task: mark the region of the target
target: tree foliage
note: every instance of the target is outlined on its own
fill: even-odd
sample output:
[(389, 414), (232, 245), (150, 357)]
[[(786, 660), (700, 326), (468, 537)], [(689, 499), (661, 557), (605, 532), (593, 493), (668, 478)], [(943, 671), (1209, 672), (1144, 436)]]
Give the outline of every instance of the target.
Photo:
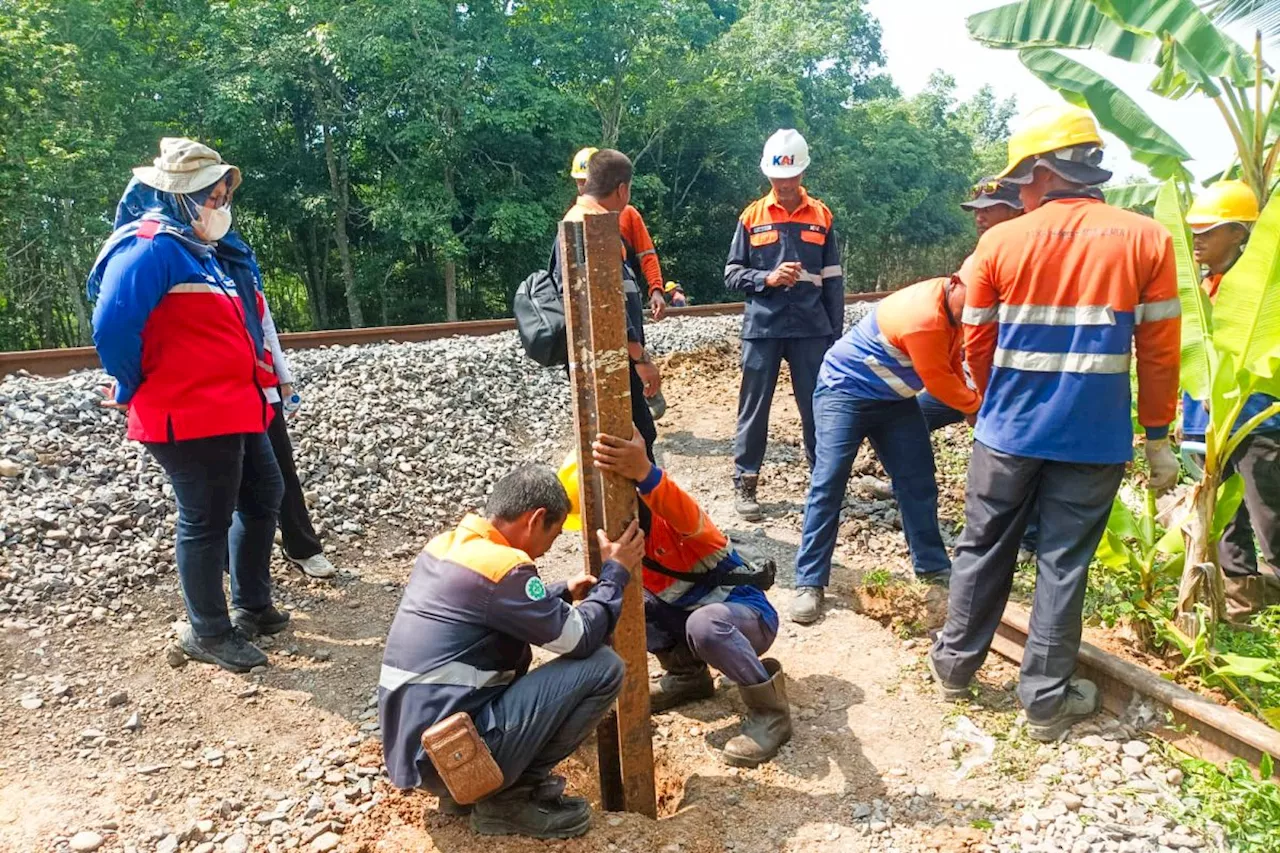
[(236, 223), (256, 247), (279, 324), (292, 329), (481, 318), (506, 314), (516, 282), (544, 263), (556, 222), (573, 198), (568, 159), (582, 145), (616, 145), (636, 160), (635, 202), (650, 224), (668, 277), (680, 280), (697, 302), (724, 300), (721, 271), (735, 216), (768, 186), (756, 167), (764, 138), (781, 125), (800, 128), (815, 152), (808, 186), (834, 209), (843, 236), (847, 279), (855, 289), (884, 288), (953, 269), (972, 245), (973, 227), (957, 206), (972, 179), (998, 165), (1012, 107), (986, 92), (957, 104), (951, 79), (938, 75), (919, 97), (903, 99), (883, 72), (878, 25), (859, 2), (828, 0), (482, 0), (466, 4), (428, 0), (6, 0), (0, 3), (0, 350), (86, 343), (89, 311), (82, 285), (132, 167), (150, 161), (162, 135), (189, 135), (211, 144), (245, 173), (235, 206)]

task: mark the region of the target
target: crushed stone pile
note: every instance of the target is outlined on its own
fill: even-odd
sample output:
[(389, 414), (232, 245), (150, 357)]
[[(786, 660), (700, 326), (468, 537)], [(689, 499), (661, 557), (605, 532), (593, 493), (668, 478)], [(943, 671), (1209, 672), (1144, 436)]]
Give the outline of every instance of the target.
[[(485, 337), (324, 348), (290, 352), (304, 408), (289, 422), (298, 470), (317, 527), (329, 540), (358, 541), (376, 529), (408, 531), (416, 541), (440, 530), (464, 511), (480, 506), (493, 483), (516, 463), (531, 460), (557, 463), (567, 443), (572, 408), (564, 372), (540, 368), (526, 358), (513, 331)], [(99, 369), (52, 379), (13, 374), (0, 381), (0, 621), (11, 631), (58, 622), (67, 628), (80, 620), (132, 619), (125, 606), (130, 590), (147, 587), (175, 571), (172, 541), (176, 512), (165, 474), (140, 444), (125, 439), (124, 415), (100, 407), (101, 391), (111, 380)], [(651, 347), (659, 356), (736, 346), (741, 316), (669, 318), (647, 329)], [(846, 322), (853, 322), (869, 309), (862, 303), (846, 307)]]

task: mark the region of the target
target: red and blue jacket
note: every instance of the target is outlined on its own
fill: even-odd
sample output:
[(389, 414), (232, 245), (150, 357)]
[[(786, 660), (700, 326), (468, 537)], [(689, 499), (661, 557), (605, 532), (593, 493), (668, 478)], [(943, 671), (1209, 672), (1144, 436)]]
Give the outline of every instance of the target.
[[(1207, 402), (1194, 399), (1185, 391), (1183, 395), (1182, 430), (1184, 436), (1190, 439), (1203, 441), (1208, 429), (1210, 420)], [(1276, 398), (1264, 393), (1254, 393), (1246, 400), (1241, 412), (1232, 428), (1233, 432), (1246, 422), (1259, 414), (1276, 402)], [(1223, 274), (1216, 274), (1205, 277), (1203, 287), (1212, 302), (1216, 299)], [(1265, 420), (1255, 427), (1254, 432), (1280, 432), (1280, 413)]]
[(270, 368), (269, 356), (250, 331), (247, 315), (234, 281), (224, 272), (213, 253), (162, 218), (147, 218), (116, 233), (100, 255), (90, 279), (90, 291), (98, 296), (93, 315), (93, 339), (104, 368), (117, 381), (116, 402), (129, 404), (128, 438), (144, 442), (172, 442), (227, 434), (264, 432), (273, 414), (264, 397), (262, 383)]
[[(824, 337), (833, 342), (843, 333), (844, 283), (832, 212), (820, 201), (810, 196), (801, 188), (801, 205), (789, 213), (777, 200), (773, 192), (749, 205), (739, 218), (724, 271), (725, 288), (743, 292), (746, 302), (741, 335), (742, 339)], [(785, 287), (768, 287), (766, 279), (782, 262), (799, 262), (804, 270), (796, 284)]]
[(1107, 205), (1096, 192), (1048, 194), (1040, 208), (989, 229), (980, 240), (966, 275), (965, 349), (973, 380), (983, 397), (974, 437), (989, 447), (1008, 454), (1061, 461), (1100, 464), (1125, 463), (1132, 458), (1130, 367), (1137, 356), (1138, 418), (1150, 438), (1165, 437), (1176, 410), (1180, 348), (1180, 310), (1171, 237), (1155, 220)]
[(822, 385), (861, 399), (896, 401), (912, 398), (925, 389), (950, 407), (967, 414), (977, 411), (981, 397), (965, 382), (961, 347), (963, 332), (958, 317), (952, 317), (946, 302), (946, 288), (949, 278), (936, 278), (914, 284), (890, 294), (827, 351), (819, 376)]

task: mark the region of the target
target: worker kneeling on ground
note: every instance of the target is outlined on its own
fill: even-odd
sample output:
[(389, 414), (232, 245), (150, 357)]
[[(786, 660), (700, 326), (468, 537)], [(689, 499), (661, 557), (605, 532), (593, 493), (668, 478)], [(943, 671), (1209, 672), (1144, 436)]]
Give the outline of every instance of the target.
[[(1231, 457), (1224, 478), (1238, 470), (1244, 482), (1244, 496), (1236, 514), (1223, 530), (1218, 547), (1219, 562), (1224, 576), (1228, 615), (1231, 622), (1246, 623), (1253, 614), (1280, 601), (1280, 506), (1280, 414), (1259, 423)], [(1194, 260), (1207, 270), (1203, 285), (1211, 301), (1215, 301), (1223, 276), (1241, 256), (1253, 225), (1259, 217), (1258, 200), (1249, 186), (1242, 181), (1231, 180), (1214, 183), (1198, 198), (1187, 213), (1187, 222), (1194, 234)], [(1210, 421), (1207, 405), (1183, 393), (1183, 433), (1186, 439), (1203, 442)], [(1277, 398), (1257, 392), (1247, 399), (1232, 431), (1273, 405)], [(1268, 566), (1259, 567), (1255, 533)]]
[(962, 325), (966, 288), (957, 276), (922, 281), (889, 295), (834, 345), (825, 356), (814, 397), (817, 452), (804, 514), (802, 537), (796, 564), (797, 594), (790, 613), (793, 621), (806, 625), (819, 619), (837, 537), (840, 513), (852, 467), (864, 438), (869, 440), (890, 477), (917, 577), (933, 581), (945, 580), (951, 568), (937, 520), (937, 486), (928, 426), (915, 397), (925, 389), (946, 405), (972, 418), (981, 397), (965, 383), (961, 357)]
[[(596, 467), (635, 481), (641, 504), (641, 527), (646, 531), (643, 579), (647, 644), (667, 672), (650, 686), (651, 711), (659, 712), (714, 695), (714, 685), (708, 665), (715, 667), (738, 686), (747, 714), (740, 733), (725, 745), (722, 758), (732, 766), (754, 767), (773, 758), (792, 733), (784, 676), (778, 660), (758, 658), (772, 646), (778, 630), (778, 615), (762, 591), (772, 583), (772, 566), (746, 560), (693, 499), (648, 458), (638, 433), (629, 441), (601, 434), (592, 447)], [(576, 464), (565, 478), (571, 497), (578, 493)]]
[(1145, 427), (1150, 490), (1161, 491), (1174, 486), (1179, 469), (1168, 443), (1168, 427), (1175, 413), (1180, 353), (1180, 310), (1171, 237), (1155, 220), (1107, 205), (1097, 187), (1112, 176), (1100, 166), (1102, 141), (1093, 117), (1083, 109), (1064, 104), (1035, 111), (1009, 141), (1009, 166), (1000, 177), (1017, 183), (1027, 214), (990, 229), (981, 239), (966, 270), (965, 350), (973, 381), (982, 395), (965, 496), (965, 527), (956, 546), (946, 623), (928, 660), (943, 697), (967, 700), (969, 684), (987, 655), (1011, 589), (1019, 540), (1037, 503), (1040, 524), (1034, 599), (1018, 691), (1032, 738), (1051, 741), (1100, 707), (1096, 685), (1074, 677), (1088, 571), (1132, 452), (1130, 369), (1136, 353), (1139, 422)]
[[(424, 730), (459, 711), (469, 714), (503, 776), (503, 789), (473, 806), (470, 826), (481, 834), (517, 834), (543, 838), (570, 838), (590, 828), (590, 809), (585, 799), (563, 796), (563, 780), (550, 772), (594, 730), (620, 691), (625, 665), (605, 643), (619, 616), (624, 588), (643, 555), (643, 537), (635, 521), (616, 543), (598, 532), (603, 563), (599, 579), (583, 574), (569, 581), (543, 585), (533, 561), (545, 553), (560, 534), (571, 504), (553, 469), (527, 464), (498, 480), (482, 515), (468, 514), (454, 530), (433, 539), (418, 558), (388, 636), (379, 685), (379, 708), (385, 761), (391, 781), (400, 788), (422, 787), (440, 796), (442, 811), (458, 814), (466, 809), (448, 798), (446, 787), (419, 745)], [(560, 656), (530, 671), (532, 643)]]

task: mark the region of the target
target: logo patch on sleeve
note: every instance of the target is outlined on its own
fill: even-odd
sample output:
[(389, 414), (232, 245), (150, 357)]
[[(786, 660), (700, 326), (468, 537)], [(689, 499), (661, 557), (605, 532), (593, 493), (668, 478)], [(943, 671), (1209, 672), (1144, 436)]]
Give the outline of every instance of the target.
[(525, 587), (526, 594), (529, 599), (535, 601), (545, 599), (547, 595), (546, 589), (540, 577), (534, 576), (527, 581)]

